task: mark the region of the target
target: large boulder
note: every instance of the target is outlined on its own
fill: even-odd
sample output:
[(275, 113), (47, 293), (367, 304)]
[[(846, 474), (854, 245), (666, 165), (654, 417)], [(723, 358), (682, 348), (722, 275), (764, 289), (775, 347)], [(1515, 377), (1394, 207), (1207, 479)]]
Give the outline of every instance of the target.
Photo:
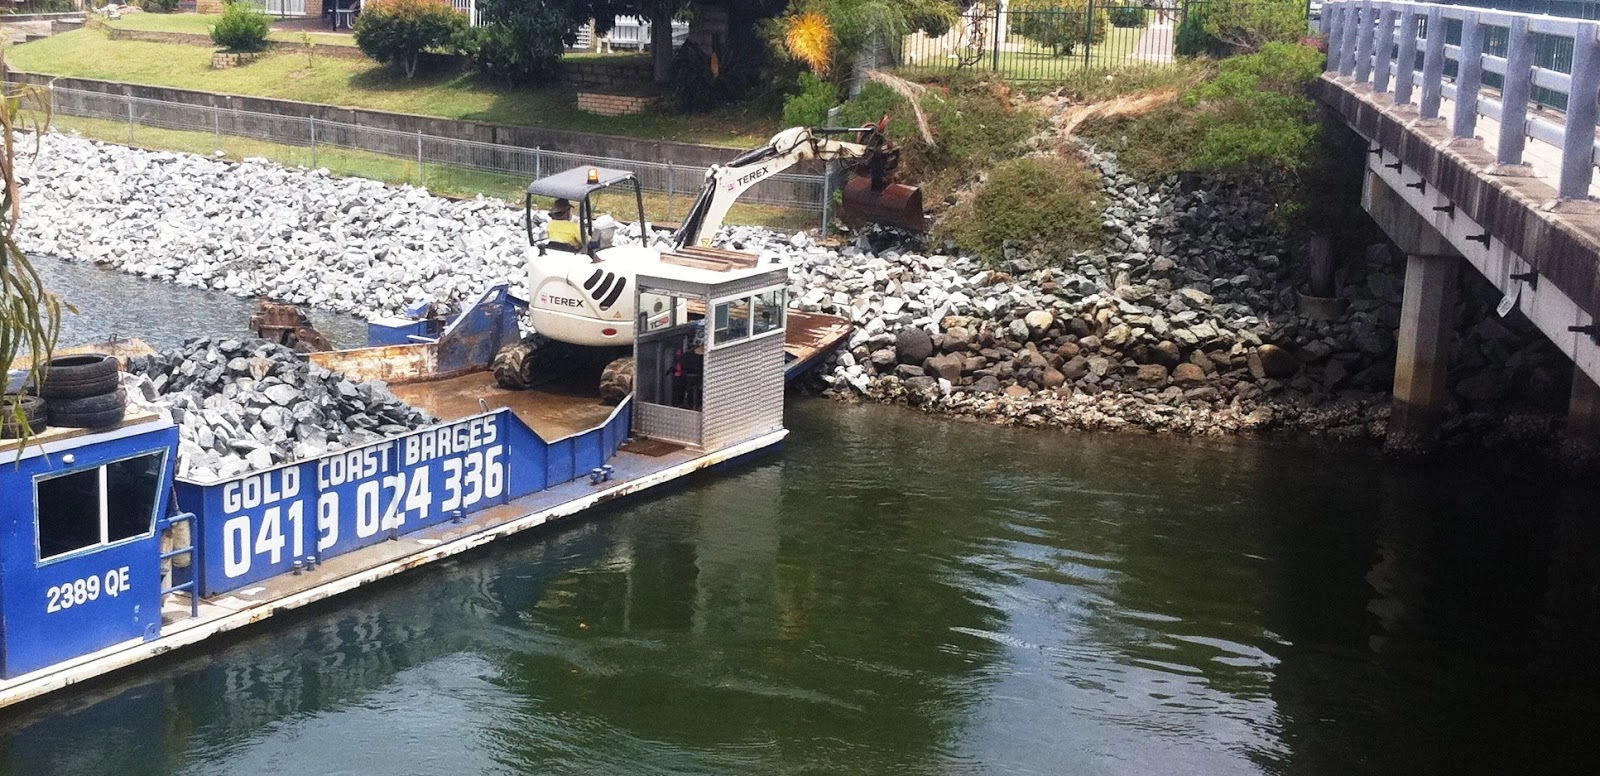
[(908, 327), (901, 330), (896, 337), (895, 351), (900, 363), (911, 364), (921, 364), (932, 356), (935, 349), (931, 336), (924, 330), (918, 327)]
[(963, 357), (953, 354), (944, 354), (929, 358), (924, 363), (924, 368), (928, 376), (947, 380), (953, 384), (958, 383), (961, 377), (964, 361)]
[(1204, 368), (1194, 363), (1190, 362), (1178, 364), (1174, 370), (1172, 376), (1175, 383), (1182, 386), (1189, 386), (1204, 381), (1206, 374)]
[(1299, 361), (1290, 353), (1282, 348), (1269, 344), (1264, 344), (1257, 349), (1257, 353), (1263, 374), (1266, 378), (1281, 379), (1291, 377), (1297, 372), (1300, 365)]

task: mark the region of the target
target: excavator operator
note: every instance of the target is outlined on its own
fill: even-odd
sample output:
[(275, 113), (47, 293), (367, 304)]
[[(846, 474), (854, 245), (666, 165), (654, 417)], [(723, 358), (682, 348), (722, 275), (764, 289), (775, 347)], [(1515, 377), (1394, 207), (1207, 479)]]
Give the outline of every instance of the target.
[(579, 225), (571, 220), (571, 203), (566, 198), (555, 198), (549, 211), (551, 219), (547, 226), (547, 239), (552, 246), (559, 246), (574, 252), (581, 250), (581, 231)]

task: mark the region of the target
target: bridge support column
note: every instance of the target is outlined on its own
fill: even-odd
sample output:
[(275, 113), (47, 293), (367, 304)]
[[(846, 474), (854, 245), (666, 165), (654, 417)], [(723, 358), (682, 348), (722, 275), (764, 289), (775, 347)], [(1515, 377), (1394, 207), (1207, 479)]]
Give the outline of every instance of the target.
[(1569, 436), (1593, 440), (1600, 440), (1600, 386), (1581, 369), (1574, 368), (1567, 427)]
[(1392, 409), (1385, 446), (1392, 451), (1425, 451), (1434, 441), (1447, 397), (1448, 352), (1454, 325), (1458, 271), (1463, 259), (1457, 255), (1409, 254), (1408, 258), (1398, 338)]

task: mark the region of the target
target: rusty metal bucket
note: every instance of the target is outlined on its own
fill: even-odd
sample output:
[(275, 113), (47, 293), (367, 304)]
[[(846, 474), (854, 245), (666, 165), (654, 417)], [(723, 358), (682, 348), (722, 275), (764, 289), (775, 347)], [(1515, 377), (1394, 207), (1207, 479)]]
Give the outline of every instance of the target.
[(847, 181), (843, 191), (843, 205), (841, 217), (845, 222), (854, 225), (869, 223), (882, 224), (920, 232), (927, 228), (924, 214), (921, 188), (902, 184), (889, 184), (879, 189), (874, 189), (871, 178), (861, 177)]

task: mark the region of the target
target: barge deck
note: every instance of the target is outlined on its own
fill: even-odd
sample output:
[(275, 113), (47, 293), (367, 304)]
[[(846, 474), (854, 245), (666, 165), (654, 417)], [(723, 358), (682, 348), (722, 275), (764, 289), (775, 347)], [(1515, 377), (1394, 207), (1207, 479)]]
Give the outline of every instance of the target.
[[(667, 300), (674, 313), (640, 324), (634, 343), (639, 375), (633, 394), (614, 407), (559, 386), (530, 392), (501, 390), (486, 369), (496, 350), (519, 336), (514, 300), (503, 285), (491, 289), (433, 338), (410, 333), (379, 347), (313, 354), (311, 361), (355, 379), (384, 379), (400, 398), (440, 419), (438, 424), (361, 445), (220, 479), (192, 480), (175, 476), (181, 450), (179, 425), (158, 414), (133, 410), (117, 425), (93, 430), (50, 429), (25, 442), (0, 443), (0, 503), (0, 638), (0, 707), (24, 702), (563, 518), (607, 502), (771, 449), (782, 442), (785, 365), (816, 358), (850, 330), (841, 320), (796, 316), (803, 352), (786, 351), (784, 321), (750, 317), (757, 299), (781, 299), (787, 273), (782, 268), (706, 269), (665, 266), (658, 275), (638, 275), (634, 292)], [(716, 310), (718, 325), (710, 331), (689, 309)]]

